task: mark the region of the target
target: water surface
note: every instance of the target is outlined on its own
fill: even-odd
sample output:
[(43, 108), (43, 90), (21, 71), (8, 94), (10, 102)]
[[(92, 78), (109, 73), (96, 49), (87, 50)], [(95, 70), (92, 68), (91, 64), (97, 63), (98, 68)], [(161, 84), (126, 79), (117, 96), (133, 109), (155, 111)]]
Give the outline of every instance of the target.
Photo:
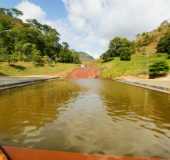
[(105, 80), (99, 80), (96, 79), (92, 80), (62, 81), (52, 81), (26, 87), (0, 92), (0, 143), (6, 145), (10, 145), (35, 148), (40, 148), (73, 152), (90, 153), (109, 154), (118, 156), (122, 155), (135, 156), (147, 156), (170, 157), (170, 97), (169, 95), (145, 89), (130, 86), (116, 82)]

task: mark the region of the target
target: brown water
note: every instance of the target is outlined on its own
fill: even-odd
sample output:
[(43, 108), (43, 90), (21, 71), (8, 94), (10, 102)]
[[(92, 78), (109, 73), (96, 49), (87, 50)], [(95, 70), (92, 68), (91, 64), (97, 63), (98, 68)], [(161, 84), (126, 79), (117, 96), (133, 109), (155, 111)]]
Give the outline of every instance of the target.
[(77, 81), (52, 81), (26, 87), (0, 92), (0, 143), (6, 145), (10, 145), (26, 147), (43, 148), (52, 150), (71, 151), (85, 153), (90, 153), (109, 154), (119, 156), (119, 155), (140, 156), (149, 156), (170, 157), (170, 95), (130, 86), (116, 82), (105, 80), (79, 80)]

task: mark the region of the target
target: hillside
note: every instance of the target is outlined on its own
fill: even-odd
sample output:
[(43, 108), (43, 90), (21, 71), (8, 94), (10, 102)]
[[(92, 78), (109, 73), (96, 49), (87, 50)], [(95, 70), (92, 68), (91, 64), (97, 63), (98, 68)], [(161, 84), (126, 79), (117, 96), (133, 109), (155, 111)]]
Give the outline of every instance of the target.
[(132, 56), (131, 61), (122, 61), (118, 58), (115, 58), (114, 60), (104, 63), (103, 63), (100, 61), (96, 62), (96, 65), (100, 68), (101, 72), (100, 76), (103, 78), (108, 78), (110, 79), (122, 76), (126, 76), (130, 75), (143, 77), (147, 77), (148, 73), (148, 65), (155, 61), (159, 60), (163, 60), (167, 62), (169, 65), (170, 67), (170, 59), (168, 59), (167, 60), (166, 55), (161, 55), (157, 56), (155, 53), (155, 55), (151, 55), (149, 56), (136, 54)]
[[(107, 50), (106, 52), (102, 54), (101, 59), (98, 65), (101, 69), (101, 77), (106, 78), (113, 78), (126, 75), (143, 76), (148, 76), (149, 72), (149, 65), (157, 61), (163, 61), (167, 62), (170, 67), (170, 59), (167, 58), (167, 54), (155, 54), (159, 51), (157, 50), (158, 42), (159, 44), (161, 38), (170, 33), (170, 22), (164, 20), (158, 28), (150, 32), (145, 32), (137, 35), (136, 39), (132, 42), (125, 38), (121, 37), (115, 37), (111, 40)], [(122, 55), (126, 55), (126, 56), (124, 60)]]
[(87, 53), (83, 52), (79, 52), (80, 56), (80, 61), (83, 61), (81, 62), (86, 61), (93, 61), (95, 59)]
[(140, 53), (148, 55), (156, 53), (156, 47), (160, 39), (161, 38), (168, 32), (170, 31), (170, 22), (166, 21), (165, 21), (163, 22), (162, 22), (160, 26), (156, 29), (150, 32), (145, 32), (141, 34), (138, 34), (135, 41), (137, 49), (137, 52)]

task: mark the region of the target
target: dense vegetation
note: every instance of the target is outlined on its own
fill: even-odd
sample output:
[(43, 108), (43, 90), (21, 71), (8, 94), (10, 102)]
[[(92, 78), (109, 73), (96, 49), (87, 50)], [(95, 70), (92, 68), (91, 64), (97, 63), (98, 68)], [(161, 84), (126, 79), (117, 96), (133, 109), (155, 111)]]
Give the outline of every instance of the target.
[(17, 17), (22, 15), (22, 12), (16, 9), (10, 9), (0, 8), (0, 61), (2, 62), (6, 61), (11, 65), (18, 61), (33, 62), (33, 64), (42, 66), (46, 63), (54, 63), (58, 62), (71, 63), (80, 63), (79, 56), (77, 52), (70, 49), (68, 43), (64, 42), (61, 45), (60, 41), (59, 43), (60, 37), (59, 33), (55, 29), (48, 25), (39, 23), (36, 19), (29, 19), (26, 23)]
[(163, 76), (167, 75), (167, 74), (169, 71), (169, 66), (166, 61), (158, 60), (160, 61), (157, 61), (149, 65), (149, 76), (150, 78), (154, 78)]
[(157, 48), (157, 52), (160, 53), (167, 53), (168, 54), (168, 58), (170, 58), (170, 32), (168, 33), (161, 38), (158, 43)]
[(131, 55), (133, 54), (135, 50), (134, 45), (132, 42), (125, 38), (117, 37), (115, 38), (110, 42), (108, 50), (100, 57), (102, 58), (104, 62), (110, 61), (111, 60), (115, 58), (113, 57), (120, 57), (120, 59), (126, 61), (126, 60), (130, 60), (131, 59)]
[(102, 71), (101, 73), (104, 78), (110, 78), (119, 76), (124, 75), (137, 75), (144, 74), (149, 75), (150, 78), (152, 78), (166, 75), (169, 71), (169, 67), (170, 65), (169, 61), (170, 57), (170, 24), (168, 21), (164, 21), (160, 26), (159, 28), (151, 32), (146, 32), (137, 35), (136, 39), (132, 42), (125, 38), (117, 37), (116, 37), (111, 40), (107, 51), (101, 56), (102, 62), (108, 62), (106, 63), (101, 64)]

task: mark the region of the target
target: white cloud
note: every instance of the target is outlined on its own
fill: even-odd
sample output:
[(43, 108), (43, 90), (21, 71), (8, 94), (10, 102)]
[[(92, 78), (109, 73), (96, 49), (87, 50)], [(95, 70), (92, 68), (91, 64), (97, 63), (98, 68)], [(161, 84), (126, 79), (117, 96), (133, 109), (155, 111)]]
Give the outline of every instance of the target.
[[(68, 17), (70, 22), (75, 29), (81, 34), (82, 32), (86, 34), (87, 38), (89, 37), (89, 41), (86, 39), (87, 44), (87, 48), (89, 48), (92, 54), (98, 52), (97, 48), (101, 48), (98, 50), (103, 50), (105, 46), (105, 41), (109, 41), (114, 36), (124, 36), (130, 38), (134, 38), (136, 34), (142, 32), (151, 30), (158, 26), (163, 20), (170, 18), (170, 9), (169, 11), (170, 1), (168, 0), (80, 0), (63, 0), (67, 9), (68, 13)], [(96, 41), (96, 43), (91, 43), (92, 40)]]
[(16, 8), (17, 8), (24, 13), (24, 15), (20, 17), (24, 20), (29, 19), (38, 19), (40, 20), (45, 18), (46, 14), (41, 7), (35, 4), (30, 2), (27, 0), (23, 0), (21, 3), (16, 6)]
[(26, 0), (22, 2), (17, 7), (24, 12), (24, 19), (29, 18), (36, 18), (53, 26), (61, 33), (61, 37), (63, 41), (68, 41), (71, 47), (75, 49), (86, 51), (95, 57), (101, 54), (106, 48), (108, 44), (109, 40), (115, 36), (124, 36), (130, 38), (134, 38), (136, 34), (142, 32), (151, 30), (158, 26), (162, 21), (170, 18), (170, 9), (169, 11), (170, 1), (168, 0), (63, 0), (67, 11), (69, 15), (64, 20), (60, 20), (52, 21), (48, 19), (45, 12), (38, 6)]

